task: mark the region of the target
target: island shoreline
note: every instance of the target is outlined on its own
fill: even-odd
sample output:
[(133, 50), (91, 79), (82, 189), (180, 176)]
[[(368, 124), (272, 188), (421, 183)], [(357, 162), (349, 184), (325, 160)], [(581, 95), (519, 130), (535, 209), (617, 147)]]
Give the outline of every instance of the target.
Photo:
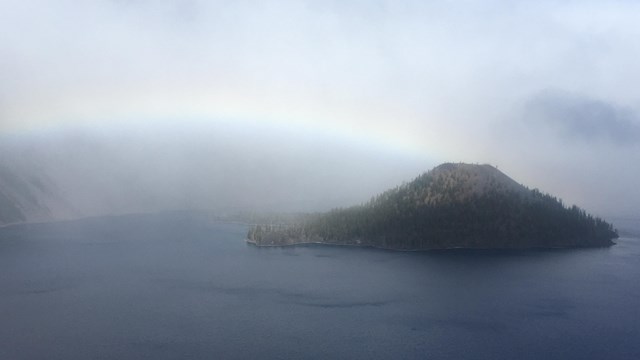
[(568, 246), (546, 247), (542, 246), (538, 247), (458, 247), (436, 248), (414, 249), (405, 249), (386, 247), (382, 247), (371, 245), (346, 244), (319, 242), (303, 242), (287, 244), (258, 244), (253, 240), (249, 239), (245, 239), (246, 243), (257, 248), (289, 248), (299, 246), (305, 247), (316, 246), (342, 247), (359, 248), (367, 248), (386, 251), (415, 253), (420, 252), (448, 251), (463, 250), (493, 251), (496, 250), (500, 251), (537, 250), (561, 250), (584, 249), (589, 249), (608, 248), (618, 244), (612, 240), (610, 243), (599, 246)]

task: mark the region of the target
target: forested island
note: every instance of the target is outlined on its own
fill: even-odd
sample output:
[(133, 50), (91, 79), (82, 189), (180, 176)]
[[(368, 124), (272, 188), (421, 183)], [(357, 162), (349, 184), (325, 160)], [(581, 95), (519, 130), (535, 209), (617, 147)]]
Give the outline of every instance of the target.
[(419, 176), (412, 181), (379, 194), (364, 204), (347, 208), (335, 209), (326, 213), (300, 215), (290, 222), (253, 224), (248, 233), (248, 242), (260, 246), (281, 246), (307, 243), (370, 246), (388, 249), (417, 250), (459, 248), (529, 248), (596, 247), (613, 245), (612, 239), (619, 237), (612, 225), (597, 217), (592, 216), (576, 206), (567, 207), (557, 198), (534, 189), (530, 189), (516, 182), (493, 166), (457, 163), (447, 163), (439, 166)]

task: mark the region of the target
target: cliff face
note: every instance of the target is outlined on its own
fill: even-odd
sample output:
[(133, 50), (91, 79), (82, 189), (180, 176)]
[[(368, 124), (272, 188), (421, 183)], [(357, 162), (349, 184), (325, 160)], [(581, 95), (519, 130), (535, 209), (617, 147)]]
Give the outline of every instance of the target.
[(617, 237), (610, 224), (589, 215), (577, 207), (566, 208), (560, 200), (535, 190), (529, 190), (490, 165), (452, 164), (443, 164), (407, 183), (376, 196), (364, 205), (301, 217), (297, 222), (286, 225), (268, 225), (254, 226), (248, 233), (249, 241), (258, 245), (286, 245), (309, 242), (373, 246), (396, 249), (430, 249), (460, 247), (467, 248), (515, 248), (605, 246), (612, 244), (611, 240)]
[(70, 207), (66, 202), (55, 183), (42, 173), (21, 169), (6, 163), (0, 165), (0, 225), (28, 221), (46, 221), (55, 219), (57, 215), (61, 217), (71, 212)]

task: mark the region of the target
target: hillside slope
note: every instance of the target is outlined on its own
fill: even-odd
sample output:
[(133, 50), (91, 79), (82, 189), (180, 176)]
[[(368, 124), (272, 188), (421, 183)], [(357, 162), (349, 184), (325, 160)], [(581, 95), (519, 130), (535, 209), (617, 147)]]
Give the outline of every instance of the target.
[(439, 166), (419, 176), (411, 182), (387, 191), (373, 198), (366, 204), (324, 213), (304, 216), (292, 224), (265, 224), (252, 226), (247, 237), (254, 244), (267, 246), (303, 243), (321, 243), (351, 245), (361, 245), (403, 250), (454, 248), (532, 248), (606, 246), (612, 244), (611, 239), (618, 237), (611, 225), (600, 219), (593, 217), (575, 206), (565, 207), (561, 201), (549, 195), (526, 188), (492, 166), (448, 163)]
[(37, 171), (33, 172), (4, 163), (0, 165), (0, 225), (29, 221), (47, 221), (56, 219), (55, 214), (68, 214), (72, 211), (69, 205), (54, 182), (42, 173)]

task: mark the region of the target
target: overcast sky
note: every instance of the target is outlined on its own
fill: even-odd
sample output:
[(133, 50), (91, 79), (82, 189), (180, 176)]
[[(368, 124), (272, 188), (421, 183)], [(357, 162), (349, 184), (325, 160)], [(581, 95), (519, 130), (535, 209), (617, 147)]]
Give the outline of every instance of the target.
[(418, 173), (444, 161), (491, 163), (526, 185), (538, 187), (602, 215), (639, 215), (640, 191), (636, 185), (640, 170), (640, 24), (640, 3), (633, 1), (310, 1), (65, 0), (21, 1), (0, 0), (0, 131), (6, 135), (32, 133), (49, 129), (79, 127), (97, 129), (151, 126), (157, 120), (174, 128), (208, 126), (231, 121), (251, 132), (286, 127), (360, 143), (395, 156), (414, 159)]

